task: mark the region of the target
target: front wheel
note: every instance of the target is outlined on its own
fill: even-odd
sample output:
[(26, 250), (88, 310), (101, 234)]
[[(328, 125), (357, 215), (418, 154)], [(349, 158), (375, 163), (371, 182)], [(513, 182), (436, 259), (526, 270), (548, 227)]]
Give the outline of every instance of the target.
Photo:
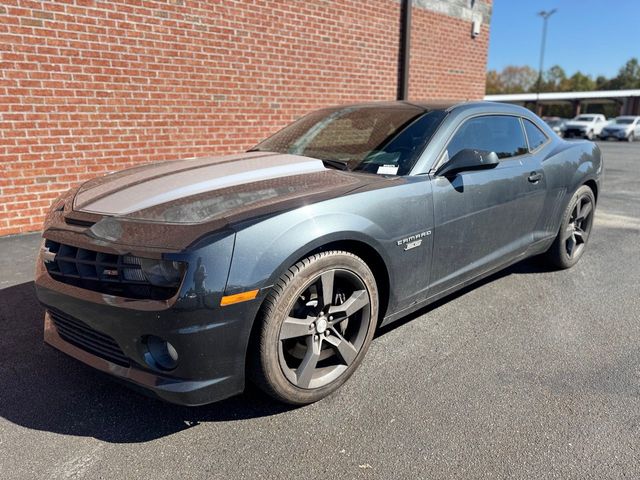
[(360, 364), (374, 335), (378, 316), (378, 291), (373, 273), (362, 259), (348, 252), (330, 251), (316, 254), (306, 258), (292, 267), (281, 277), (265, 300), (256, 337), (256, 351), (252, 352), (252, 368), (249, 373), (255, 383), (268, 394), (283, 402), (299, 405), (312, 403), (325, 397), (337, 389), (350, 377)]
[(583, 185), (575, 193), (564, 212), (559, 232), (552, 245), (545, 255), (550, 262), (557, 267), (563, 269), (569, 268), (576, 264), (583, 254), (592, 228), (595, 205), (595, 196), (590, 187)]

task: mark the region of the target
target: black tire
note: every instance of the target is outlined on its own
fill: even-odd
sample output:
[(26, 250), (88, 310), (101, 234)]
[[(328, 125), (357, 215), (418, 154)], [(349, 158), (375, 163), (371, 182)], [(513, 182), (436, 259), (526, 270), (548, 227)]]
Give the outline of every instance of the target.
[(548, 261), (557, 268), (564, 269), (569, 268), (576, 264), (584, 253), (592, 228), (595, 209), (595, 196), (590, 187), (583, 184), (574, 194), (562, 215), (561, 225), (557, 237), (545, 255)]
[(361, 363), (374, 335), (377, 323), (379, 299), (374, 275), (364, 261), (352, 253), (341, 251), (328, 251), (309, 256), (288, 269), (280, 278), (266, 298), (259, 318), (249, 362), (249, 376), (257, 386), (271, 396), (283, 402), (296, 405), (313, 403), (327, 396), (344, 384)]

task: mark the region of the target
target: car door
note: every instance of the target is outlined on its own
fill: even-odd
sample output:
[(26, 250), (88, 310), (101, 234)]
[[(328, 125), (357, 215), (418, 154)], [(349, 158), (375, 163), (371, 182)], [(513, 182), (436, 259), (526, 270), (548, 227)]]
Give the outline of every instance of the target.
[(453, 135), (441, 157), (440, 166), (462, 150), (471, 149), (487, 152), (495, 152), (500, 160), (497, 166), (490, 169), (463, 171), (451, 176), (442, 176), (435, 173), (432, 179), (434, 215), (433, 260), (430, 281), (430, 296), (450, 289), (486, 271), (505, 263), (523, 253), (532, 242), (534, 229), (541, 214), (545, 195), (545, 185), (540, 156), (530, 153), (520, 117), (508, 115), (482, 115), (465, 120)]

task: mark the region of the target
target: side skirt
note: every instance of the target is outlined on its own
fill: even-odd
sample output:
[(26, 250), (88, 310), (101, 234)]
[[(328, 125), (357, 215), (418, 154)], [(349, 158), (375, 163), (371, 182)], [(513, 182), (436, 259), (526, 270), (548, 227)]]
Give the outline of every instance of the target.
[(453, 286), (443, 291), (430, 296), (424, 300), (415, 303), (397, 312), (387, 315), (380, 324), (380, 327), (386, 326), (412, 313), (433, 303), (438, 300), (451, 294), (476, 282), (523, 260), (528, 257), (544, 252), (548, 244), (553, 241), (554, 237), (550, 239), (544, 239), (533, 244), (524, 252), (510, 260), (500, 265), (490, 269), (470, 279)]

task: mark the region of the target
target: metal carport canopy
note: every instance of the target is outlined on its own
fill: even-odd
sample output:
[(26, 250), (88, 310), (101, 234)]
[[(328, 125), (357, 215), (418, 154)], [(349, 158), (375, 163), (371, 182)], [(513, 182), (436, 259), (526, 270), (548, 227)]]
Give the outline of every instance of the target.
[(495, 95), (486, 95), (484, 99), (488, 101), (509, 102), (535, 102), (537, 99), (541, 101), (552, 101), (556, 100), (561, 101), (565, 101), (593, 99), (619, 99), (634, 97), (640, 97), (640, 89), (633, 89), (631, 90), (612, 90), (594, 91), (572, 92), (547, 92), (538, 94), (534, 93), (501, 94)]

